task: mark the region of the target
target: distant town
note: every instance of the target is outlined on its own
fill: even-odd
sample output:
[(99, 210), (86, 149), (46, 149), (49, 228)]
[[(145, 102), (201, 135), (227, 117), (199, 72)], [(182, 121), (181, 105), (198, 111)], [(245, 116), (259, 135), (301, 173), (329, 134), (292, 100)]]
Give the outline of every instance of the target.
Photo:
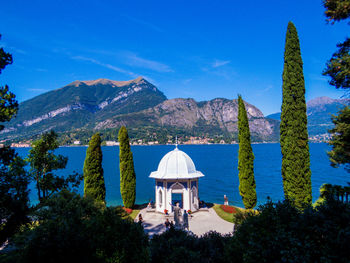
[[(197, 145), (220, 144), (238, 144), (238, 142), (234, 140), (228, 142), (223, 139), (219, 140), (215, 140), (211, 138), (203, 137), (196, 137), (192, 136), (188, 138), (179, 138), (178, 143), (184, 145)], [(156, 140), (152, 141), (147, 141), (140, 139), (131, 139), (131, 145), (135, 146), (140, 145), (146, 146), (147, 145), (169, 145), (174, 144), (174, 141), (170, 139), (165, 144), (160, 142)], [(309, 137), (309, 142), (314, 143), (327, 143), (331, 139), (331, 135), (327, 133), (322, 134)], [(12, 142), (10, 146), (14, 148), (20, 148), (31, 147), (32, 140), (28, 140), (21, 142), (13, 143)], [(119, 146), (119, 142), (115, 141), (105, 141), (101, 143), (104, 146)], [(62, 145), (63, 146), (86, 146), (88, 145), (83, 143), (79, 140), (75, 140), (72, 144)], [(276, 142), (266, 141), (258, 142), (259, 143), (278, 143)], [(4, 147), (5, 143), (0, 143), (0, 148)]]

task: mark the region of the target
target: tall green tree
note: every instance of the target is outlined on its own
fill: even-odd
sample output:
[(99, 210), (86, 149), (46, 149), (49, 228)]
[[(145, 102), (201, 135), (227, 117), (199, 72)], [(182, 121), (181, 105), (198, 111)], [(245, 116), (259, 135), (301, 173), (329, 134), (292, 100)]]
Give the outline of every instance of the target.
[[(4, 242), (16, 232), (22, 224), (28, 222), (29, 204), (28, 192), (29, 176), (24, 168), (27, 163), (17, 155), (14, 150), (7, 146), (0, 148), (0, 245)], [(18, 103), (15, 98), (15, 95), (9, 91), (9, 87), (6, 85), (4, 86), (0, 86), (0, 131), (4, 129), (3, 123), (11, 120), (17, 112), (18, 108)], [(4, 51), (4, 49), (0, 47), (0, 75), (7, 65), (12, 64), (12, 55)]]
[(126, 127), (122, 126), (119, 131), (118, 136), (119, 145), (120, 151), (119, 155), (120, 165), (120, 190), (124, 206), (127, 208), (132, 208), (134, 205), (136, 197), (136, 176), (134, 168), (133, 155), (131, 151), (129, 139)]
[[(334, 128), (329, 131), (332, 137), (329, 143), (332, 147), (332, 150), (328, 154), (331, 162), (331, 166), (338, 167), (343, 164), (349, 173), (350, 171), (350, 108), (348, 105), (339, 112), (337, 116), (333, 116), (332, 120), (335, 126)], [(344, 42), (337, 45), (338, 49), (327, 63), (323, 74), (330, 77), (330, 84), (338, 89), (342, 89), (346, 91), (349, 96), (350, 80), (350, 38), (346, 38)], [(350, 0), (326, 0), (323, 2), (325, 9), (325, 13), (328, 22), (333, 23), (348, 19), (350, 16)]]
[(92, 197), (96, 200), (105, 202), (106, 191), (105, 187), (104, 176), (104, 172), (102, 166), (102, 158), (101, 141), (100, 134), (96, 133), (91, 137), (87, 151), (83, 169), (84, 173), (84, 195)]
[(329, 131), (333, 135), (329, 143), (332, 147), (332, 151), (328, 152), (329, 158), (331, 162), (331, 166), (335, 167), (339, 167), (339, 165), (345, 165), (346, 170), (350, 173), (350, 107), (348, 106), (339, 111), (338, 116), (333, 116), (332, 120), (335, 126), (334, 128)]
[(71, 187), (78, 187), (82, 178), (80, 174), (73, 172), (72, 174), (65, 176), (61, 176), (54, 173), (57, 170), (66, 168), (68, 158), (62, 155), (55, 155), (54, 151), (59, 147), (57, 139), (57, 134), (53, 131), (42, 134), (41, 138), (33, 142), (32, 147), (26, 160), (30, 163), (30, 172), (32, 179), (36, 182), (37, 194), (40, 202), (45, 201), (55, 193), (63, 189), (67, 189)]
[(311, 179), (310, 160), (308, 140), (307, 121), (305, 97), (305, 88), (303, 70), (303, 64), (301, 56), (299, 40), (296, 28), (292, 22), (289, 22), (286, 35), (283, 76), (283, 98), (281, 110), (280, 136), (280, 140), (282, 156), (282, 171), (283, 185), (285, 198), (292, 202), (296, 207), (300, 209), (312, 203), (311, 186)]
[(246, 209), (250, 209), (254, 208), (257, 202), (256, 187), (254, 175), (254, 154), (252, 150), (251, 143), (251, 139), (248, 119), (247, 114), (243, 100), (239, 94), (238, 99), (238, 125), (239, 153), (238, 157), (239, 183), (240, 181), (239, 189), (244, 205)]

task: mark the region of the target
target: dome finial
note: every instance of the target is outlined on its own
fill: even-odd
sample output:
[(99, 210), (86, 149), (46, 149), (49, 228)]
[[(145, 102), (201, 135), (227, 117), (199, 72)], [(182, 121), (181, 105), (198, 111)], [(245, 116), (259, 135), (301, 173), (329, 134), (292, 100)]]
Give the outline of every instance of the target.
[(175, 144), (176, 150), (178, 147), (178, 143), (177, 134), (176, 136)]

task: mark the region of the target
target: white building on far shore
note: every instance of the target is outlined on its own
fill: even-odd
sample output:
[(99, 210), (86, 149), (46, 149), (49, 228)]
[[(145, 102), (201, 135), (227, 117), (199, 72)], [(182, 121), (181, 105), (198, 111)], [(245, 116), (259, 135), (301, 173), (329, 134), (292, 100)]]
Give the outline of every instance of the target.
[(119, 142), (113, 141), (106, 141), (106, 146), (119, 146)]

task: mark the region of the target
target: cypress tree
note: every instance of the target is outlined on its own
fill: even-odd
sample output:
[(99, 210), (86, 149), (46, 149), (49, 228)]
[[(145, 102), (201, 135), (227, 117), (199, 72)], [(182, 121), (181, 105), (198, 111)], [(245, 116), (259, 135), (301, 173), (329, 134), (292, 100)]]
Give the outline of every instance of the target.
[(102, 166), (102, 158), (101, 141), (100, 134), (96, 133), (91, 137), (87, 151), (83, 169), (84, 179), (84, 196), (90, 196), (96, 200), (105, 202), (105, 198), (106, 192), (104, 180), (104, 174)]
[(254, 208), (257, 202), (256, 189), (254, 174), (254, 154), (252, 150), (248, 118), (244, 103), (242, 98), (239, 94), (238, 99), (238, 125), (239, 153), (238, 157), (239, 183), (240, 181), (239, 188), (240, 194), (242, 198), (244, 205), (246, 209), (250, 209)]
[(301, 209), (312, 203), (311, 186), (311, 176), (307, 124), (306, 106), (305, 99), (305, 88), (303, 72), (303, 64), (301, 56), (299, 40), (296, 28), (292, 22), (289, 22), (286, 35), (283, 76), (283, 99), (281, 108), (280, 141), (282, 156), (282, 175), (284, 192), (285, 198), (291, 201), (295, 207)]
[(135, 202), (136, 196), (136, 175), (134, 170), (133, 155), (131, 151), (130, 146), (129, 139), (126, 127), (122, 126), (119, 131), (118, 138), (120, 151), (119, 155), (120, 163), (120, 190), (124, 206), (127, 208), (132, 208)]

